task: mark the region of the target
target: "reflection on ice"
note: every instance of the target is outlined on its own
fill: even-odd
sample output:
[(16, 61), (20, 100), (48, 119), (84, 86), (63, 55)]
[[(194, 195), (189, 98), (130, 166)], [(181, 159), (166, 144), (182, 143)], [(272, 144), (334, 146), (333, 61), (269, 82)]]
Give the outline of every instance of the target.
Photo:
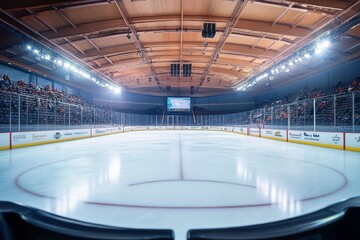
[(91, 176), (96, 178), (95, 184), (91, 179), (84, 178), (77, 182), (71, 182), (68, 187), (59, 198), (56, 199), (55, 210), (56, 213), (61, 215), (68, 214), (74, 211), (79, 203), (88, 200), (90, 194), (94, 192), (98, 189), (107, 186), (107, 185), (116, 183), (119, 179), (121, 170), (120, 159), (115, 157), (110, 160), (108, 164), (108, 168), (104, 171), (100, 171), (96, 172), (96, 176)]

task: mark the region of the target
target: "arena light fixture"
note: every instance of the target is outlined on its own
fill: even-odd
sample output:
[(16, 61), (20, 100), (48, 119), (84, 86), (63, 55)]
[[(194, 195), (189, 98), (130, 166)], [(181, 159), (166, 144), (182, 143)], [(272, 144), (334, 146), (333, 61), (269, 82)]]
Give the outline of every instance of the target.
[(296, 52), (295, 52), (289, 57), (285, 59), (279, 63), (271, 67), (270, 72), (260, 74), (256, 76), (250, 78), (240, 84), (236, 89), (246, 89), (258, 83), (262, 79), (266, 77), (270, 76), (269, 80), (273, 80), (275, 75), (283, 73), (287, 73), (291, 71), (296, 65), (301, 64), (309, 64), (310, 60), (314, 58), (318, 55), (326, 51), (331, 45), (331, 39), (335, 37), (328, 32), (326, 32), (320, 37), (304, 47)]
[(36, 48), (34, 48), (29, 44), (28, 44), (24, 47), (28, 50), (32, 52), (37, 56), (36, 58), (41, 61), (52, 61), (53, 64), (58, 66), (62, 67), (67, 71), (71, 71), (74, 75), (85, 78), (86, 79), (91, 81), (101, 87), (103, 87), (115, 92), (116, 93), (120, 93), (122, 89), (116, 86), (109, 85), (109, 84), (99, 80), (88, 73), (87, 70), (83, 69), (75, 64), (71, 64), (71, 63), (60, 58), (51, 56), (51, 55), (48, 50), (40, 50)]
[(70, 64), (67, 62), (64, 63), (64, 68), (67, 68), (65, 69), (70, 68)]
[(119, 94), (121, 92), (121, 88), (116, 87), (116, 88), (113, 89), (113, 91), (117, 94)]

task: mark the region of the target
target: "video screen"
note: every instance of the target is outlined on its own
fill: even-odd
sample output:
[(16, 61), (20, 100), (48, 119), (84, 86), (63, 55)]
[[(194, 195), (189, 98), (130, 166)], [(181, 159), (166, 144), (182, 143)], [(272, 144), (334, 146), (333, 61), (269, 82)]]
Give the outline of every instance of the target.
[(191, 109), (191, 98), (189, 97), (168, 97), (167, 100), (167, 111), (174, 112), (183, 112), (190, 111)]

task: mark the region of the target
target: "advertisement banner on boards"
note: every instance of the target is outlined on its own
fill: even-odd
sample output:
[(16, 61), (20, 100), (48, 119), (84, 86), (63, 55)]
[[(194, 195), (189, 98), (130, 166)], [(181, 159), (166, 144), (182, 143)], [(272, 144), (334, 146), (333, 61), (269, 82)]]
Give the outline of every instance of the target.
[(346, 150), (357, 151), (359, 151), (360, 153), (360, 133), (346, 133)]
[(234, 127), (232, 131), (233, 132), (247, 135), (247, 128), (241, 127)]
[(289, 130), (288, 133), (288, 141), (290, 142), (294, 142), (308, 144), (318, 146), (330, 147), (335, 148), (342, 149), (343, 147), (343, 133), (337, 132), (324, 132), (302, 131), (295, 131)]
[(286, 141), (286, 130), (267, 129), (266, 129), (261, 129), (261, 137), (266, 138), (278, 140)]
[(254, 136), (255, 136), (259, 137), (260, 135), (260, 129), (258, 128), (249, 128), (249, 135)]
[(47, 143), (63, 141), (76, 139), (90, 137), (90, 129), (81, 129), (79, 130), (60, 130), (46, 131), (24, 132), (18, 132), (12, 133), (12, 145), (14, 148), (24, 146), (29, 146), (43, 144)]
[(113, 127), (111, 128), (96, 128), (92, 129), (92, 136), (104, 135), (111, 134), (115, 133), (122, 132), (121, 130), (119, 131), (118, 127)]

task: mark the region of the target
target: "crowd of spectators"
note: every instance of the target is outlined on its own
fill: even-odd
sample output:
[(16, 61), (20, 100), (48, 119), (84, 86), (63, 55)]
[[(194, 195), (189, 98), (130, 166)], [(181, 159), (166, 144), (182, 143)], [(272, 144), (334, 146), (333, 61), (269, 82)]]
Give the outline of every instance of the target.
[[(260, 125), (287, 125), (289, 114), (291, 126), (301, 126), (313, 124), (314, 112), (313, 103), (313, 99), (316, 99), (315, 104), (316, 120), (318, 125), (333, 125), (342, 126), (351, 125), (352, 121), (352, 102), (351, 95), (347, 94), (351, 92), (360, 91), (360, 76), (349, 83), (343, 83), (340, 79), (333, 88), (325, 89), (303, 89), (297, 94), (285, 96), (270, 103), (266, 102), (256, 107), (257, 110), (249, 112), (239, 113), (236, 119), (229, 118), (234, 124), (245, 125), (253, 123)], [(55, 123), (67, 125), (70, 119), (72, 125), (83, 124), (108, 124), (113, 122), (113, 112), (110, 111), (110, 107), (97, 105), (90, 103), (80, 96), (76, 96), (63, 91), (53, 89), (49, 86), (40, 87), (32, 83), (27, 83), (23, 80), (13, 81), (5, 74), (0, 77), (0, 92), (21, 94), (20, 104), (17, 98), (13, 100), (3, 99), (0, 102), (0, 107), (3, 113), (18, 112), (18, 106), (23, 112), (26, 108), (26, 115), (29, 123), (51, 124)], [(212, 115), (213, 113), (205, 108), (201, 107), (194, 107), (193, 112), (197, 115)], [(149, 113), (161, 115), (163, 110), (160, 106), (149, 110)], [(360, 125), (360, 109), (357, 109), (354, 116), (356, 125)], [(356, 107), (360, 108), (360, 104), (356, 104)], [(360, 95), (357, 95), (357, 99), (360, 99)], [(12, 118), (16, 121), (16, 115)], [(334, 101), (334, 94), (337, 94)], [(96, 108), (96, 114), (93, 112)]]
[[(290, 113), (290, 125), (301, 126), (313, 124), (314, 110), (313, 103), (313, 99), (316, 99), (315, 103), (316, 121), (316, 125), (330, 126), (335, 124), (337, 126), (344, 126), (352, 124), (352, 98), (348, 93), (360, 91), (360, 77), (357, 77), (350, 82), (344, 83), (340, 80), (332, 88), (324, 89), (319, 89), (315, 88), (311, 89), (304, 88), (299, 93), (285, 96), (272, 102), (264, 102), (256, 107), (256, 109), (264, 109), (264, 112), (253, 116), (252, 122), (258, 122), (261, 124), (285, 125), (288, 118), (288, 114)], [(360, 125), (360, 109), (356, 111), (354, 116), (356, 125)], [(356, 107), (360, 107), (357, 103)], [(272, 108), (272, 115), (270, 112)], [(334, 95), (336, 96), (334, 101)]]
[[(108, 124), (112, 122), (112, 115), (109, 107), (103, 106), (86, 101), (84, 97), (70, 94), (65, 91), (61, 91), (52, 88), (48, 85), (40, 87), (33, 83), (27, 83), (23, 80), (13, 81), (5, 74), (0, 77), (0, 92), (9, 93), (15, 93), (20, 95), (20, 104), (17, 95), (10, 95), (12, 99), (7, 98), (1, 99), (0, 104), (1, 111), (5, 113), (0, 122), (8, 123), (8, 116), (4, 116), (12, 112), (16, 112), (17, 113), (20, 106), (21, 113), (27, 120), (29, 124), (49, 124), (68, 125), (70, 120), (71, 125), (87, 124), (91, 125), (95, 123), (98, 124)], [(12, 121), (17, 121), (17, 115), (12, 116)], [(96, 114), (94, 114), (94, 109), (96, 109)], [(4, 98), (5, 94), (1, 96)]]
[(84, 99), (80, 96), (76, 96), (68, 93), (64, 91), (60, 91), (56, 89), (52, 89), (49, 85), (43, 86), (45, 87), (40, 87), (33, 83), (28, 84), (22, 79), (18, 81), (12, 81), (5, 73), (0, 79), (0, 91), (21, 94), (26, 95), (37, 96), (44, 99), (52, 100), (57, 102), (61, 102), (79, 105), (83, 105), (85, 103)]
[(290, 95), (286, 95), (270, 103), (266, 101), (255, 107), (258, 108), (266, 108), (266, 107), (279, 105), (292, 103), (304, 100), (324, 97), (324, 96), (336, 94), (344, 94), (357, 91), (360, 91), (360, 75), (350, 82), (344, 83), (339, 79), (335, 86), (325, 89), (311, 88), (313, 89), (304, 88), (300, 90), (300, 92)]

